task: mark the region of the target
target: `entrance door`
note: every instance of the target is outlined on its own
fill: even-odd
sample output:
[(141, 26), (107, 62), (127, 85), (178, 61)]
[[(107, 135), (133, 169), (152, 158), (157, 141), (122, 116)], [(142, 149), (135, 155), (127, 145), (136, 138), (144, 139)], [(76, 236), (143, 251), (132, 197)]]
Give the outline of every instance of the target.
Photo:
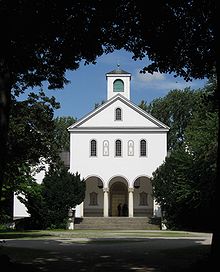
[(121, 202), (121, 214), (122, 216), (122, 211), (123, 205), (128, 203), (128, 191), (127, 186), (123, 183), (118, 181), (114, 183), (113, 183), (111, 187), (110, 188), (110, 215), (113, 216), (118, 216), (118, 206)]
[(124, 194), (113, 194), (112, 197), (112, 216), (118, 216), (118, 208), (117, 208), (120, 203), (121, 203), (121, 208), (122, 210), (122, 205), (126, 202), (126, 198)]

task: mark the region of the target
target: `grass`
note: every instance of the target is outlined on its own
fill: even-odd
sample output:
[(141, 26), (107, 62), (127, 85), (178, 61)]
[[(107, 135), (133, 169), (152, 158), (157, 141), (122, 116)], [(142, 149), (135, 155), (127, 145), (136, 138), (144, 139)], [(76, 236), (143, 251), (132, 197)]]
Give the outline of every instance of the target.
[(137, 230), (35, 230), (31, 231), (0, 231), (0, 239), (40, 239), (48, 239), (64, 238), (68, 239), (75, 238), (92, 238), (90, 239), (99, 238), (137, 238), (160, 237), (197, 237), (201, 235), (201, 234), (197, 232), (177, 231), (159, 231)]

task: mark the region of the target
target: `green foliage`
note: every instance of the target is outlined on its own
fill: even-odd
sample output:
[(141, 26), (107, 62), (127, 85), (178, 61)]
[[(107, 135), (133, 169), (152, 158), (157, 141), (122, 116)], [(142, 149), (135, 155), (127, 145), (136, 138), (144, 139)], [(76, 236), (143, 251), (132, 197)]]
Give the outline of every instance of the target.
[[(13, 96), (11, 107), (8, 140), (7, 148), (8, 147), (7, 156), (5, 162), (6, 166), (4, 187), (12, 191), (18, 189), (20, 183), (24, 183), (25, 180), (28, 180), (31, 173), (31, 166), (38, 165), (43, 157), (46, 162), (56, 161), (59, 153), (59, 143), (54, 138), (55, 124), (53, 118), (54, 109), (58, 109), (59, 105), (55, 100), (54, 97), (50, 98), (46, 97), (43, 91), (38, 94), (30, 93), (27, 99), (23, 101), (20, 101)], [(4, 198), (4, 191), (3, 196)]]
[(193, 115), (193, 112), (197, 111), (198, 108), (201, 103), (201, 99), (203, 95), (203, 90), (192, 90), (189, 88), (182, 90), (171, 90), (165, 97), (156, 99), (151, 102), (148, 108), (149, 113), (165, 124), (171, 128), (168, 135), (168, 149), (172, 150), (180, 145), (184, 142), (185, 138), (185, 130), (191, 119)]
[(154, 172), (152, 181), (155, 198), (162, 207), (165, 212), (165, 218), (169, 228), (184, 228), (198, 230), (207, 230), (211, 231), (213, 226), (214, 212), (214, 193), (217, 171), (217, 156), (218, 134), (218, 126), (219, 122), (218, 113), (213, 99), (210, 99), (215, 89), (214, 83), (210, 93), (210, 87), (204, 91), (200, 97), (199, 102), (185, 128), (184, 136), (182, 144), (172, 150), (171, 154), (159, 168)]
[[(211, 231), (213, 222), (212, 220), (213, 200), (213, 192), (214, 186), (213, 171), (205, 170), (206, 164), (203, 162), (195, 160), (191, 155), (182, 148), (179, 149), (172, 152), (170, 157), (166, 159), (165, 163), (158, 169), (154, 172), (152, 181), (155, 197), (162, 207), (165, 212), (165, 216), (167, 227), (173, 229), (187, 229), (203, 231)], [(209, 175), (211, 172), (212, 176)]]
[(76, 119), (70, 116), (65, 116), (63, 117), (58, 117), (54, 119), (55, 125), (55, 138), (56, 140), (59, 144), (60, 151), (69, 151), (70, 145), (70, 138), (69, 133), (67, 130), (67, 128), (76, 122)]
[(149, 107), (146, 101), (142, 100), (140, 104), (138, 106), (145, 111), (149, 112), (147, 111), (149, 111)]
[(94, 108), (95, 109), (102, 105), (107, 101), (103, 100), (99, 103), (95, 103)]
[[(168, 73), (172, 71), (188, 79), (202, 77), (212, 74), (216, 63), (215, 52), (215, 31), (214, 16), (216, 8), (214, 1), (204, 1), (200, 2), (193, 0), (185, 2), (156, 1), (146, 9), (142, 1), (124, 1), (112, 0), (110, 6), (106, 9), (106, 1), (84, 1), (80, 2), (64, 0), (60, 1), (46, 1), (40, 0), (30, 3), (24, 0), (9, 2), (4, 0), (0, 4), (0, 23), (5, 26), (6, 33), (2, 33), (8, 38), (1, 41), (0, 62), (5, 64), (5, 68), (10, 67), (13, 81), (16, 87), (20, 89), (30, 86), (40, 86), (44, 80), (48, 80), (51, 88), (59, 88), (68, 82), (65, 78), (66, 69), (74, 70), (78, 68), (81, 59), (88, 63), (95, 63), (97, 56), (122, 48), (134, 53), (134, 59), (142, 59), (147, 55), (152, 63), (143, 70), (148, 72), (159, 71)], [(28, 23), (29, 28), (25, 27)]]
[(53, 118), (54, 109), (59, 108), (59, 104), (55, 101), (54, 97), (50, 98), (46, 97), (43, 91), (38, 94), (30, 93), (27, 99), (23, 101), (16, 100), (14, 96), (10, 113), (10, 123), (8, 139), (8, 154), (7, 159), (8, 165), (14, 165), (17, 167), (23, 163), (28, 163), (32, 165), (39, 163), (41, 158), (44, 157), (50, 161), (56, 157), (57, 155), (58, 142), (54, 141), (54, 134), (55, 126)]
[(1, 201), (2, 213), (6, 214), (5, 218), (12, 218), (13, 205), (11, 204), (14, 191), (19, 190), (21, 185), (23, 188), (25, 183), (29, 187), (29, 181), (32, 180), (31, 176), (32, 168), (37, 165), (39, 171), (42, 170), (43, 166), (38, 167), (43, 157), (45, 163), (54, 164), (59, 160), (59, 153), (65, 145), (69, 145), (69, 135), (66, 128), (74, 119), (69, 117), (67, 118), (58, 118), (54, 120), (54, 109), (59, 108), (59, 104), (55, 101), (54, 97), (48, 98), (43, 91), (38, 92), (40, 94), (30, 93), (27, 99), (22, 101), (13, 95), (11, 106), (8, 141), (8, 151), (6, 161), (5, 182), (3, 186)]
[(33, 183), (28, 186), (25, 185), (24, 191), (25, 199), (20, 199), (26, 206), (31, 216), (32, 223), (33, 221), (36, 228), (65, 228), (68, 216), (68, 212), (70, 208), (73, 208), (84, 200), (85, 194), (85, 185), (84, 180), (80, 180), (80, 176), (77, 172), (75, 175), (68, 172), (68, 170), (64, 166), (54, 169), (50, 169), (46, 175), (44, 179), (42, 184)]
[(46, 219), (44, 209), (45, 205), (45, 201), (43, 197), (43, 187), (39, 184), (33, 180), (20, 185), (20, 190), (16, 193), (21, 193), (23, 194), (17, 196), (21, 203), (23, 203), (27, 208), (28, 213), (31, 215), (31, 223), (28, 223), (35, 229), (39, 229), (43, 228), (45, 223), (44, 220)]
[(68, 172), (68, 169), (62, 168), (48, 173), (45, 177), (42, 185), (44, 189), (44, 193), (43, 195), (46, 202), (46, 207), (48, 216), (46, 221), (49, 221), (50, 225), (56, 225), (58, 228), (58, 224), (65, 223), (65, 219), (67, 219), (68, 211), (71, 208), (75, 208), (76, 205), (81, 203), (84, 199), (85, 195), (85, 183), (80, 179), (80, 175), (77, 173), (74, 175)]

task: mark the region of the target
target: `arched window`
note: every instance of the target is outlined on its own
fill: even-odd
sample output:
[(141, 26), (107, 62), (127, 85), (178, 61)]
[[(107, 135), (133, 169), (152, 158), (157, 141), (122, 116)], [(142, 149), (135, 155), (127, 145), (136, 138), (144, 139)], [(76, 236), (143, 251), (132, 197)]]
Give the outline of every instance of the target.
[(116, 92), (123, 92), (124, 90), (124, 82), (120, 79), (116, 79), (113, 84), (113, 91)]
[(106, 139), (104, 142), (103, 140), (103, 156), (109, 156), (109, 143)]
[(142, 206), (147, 206), (148, 204), (148, 194), (146, 192), (142, 192), (138, 195), (140, 196), (140, 200), (139, 205)]
[(121, 140), (116, 140), (115, 145), (115, 156), (118, 157), (122, 156), (122, 145)]
[(90, 156), (97, 156), (97, 144), (96, 140), (91, 140), (90, 145)]
[(143, 138), (140, 142), (140, 156), (147, 156), (147, 147), (146, 140), (143, 140)]
[(116, 121), (121, 120), (122, 120), (122, 110), (120, 108), (116, 108), (115, 113), (115, 119)]
[(129, 140), (128, 143), (128, 156), (134, 156), (134, 142), (131, 140)]
[(90, 204), (88, 205), (93, 206), (97, 206), (98, 204), (97, 198), (98, 194), (96, 192), (92, 192), (91, 194), (90, 192)]

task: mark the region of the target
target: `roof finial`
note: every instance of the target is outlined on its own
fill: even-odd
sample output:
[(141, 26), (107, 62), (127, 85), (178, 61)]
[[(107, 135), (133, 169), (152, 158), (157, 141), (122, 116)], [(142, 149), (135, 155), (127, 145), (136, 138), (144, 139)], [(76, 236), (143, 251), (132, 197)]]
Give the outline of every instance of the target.
[(120, 66), (119, 59), (117, 59), (117, 70), (120, 70)]

